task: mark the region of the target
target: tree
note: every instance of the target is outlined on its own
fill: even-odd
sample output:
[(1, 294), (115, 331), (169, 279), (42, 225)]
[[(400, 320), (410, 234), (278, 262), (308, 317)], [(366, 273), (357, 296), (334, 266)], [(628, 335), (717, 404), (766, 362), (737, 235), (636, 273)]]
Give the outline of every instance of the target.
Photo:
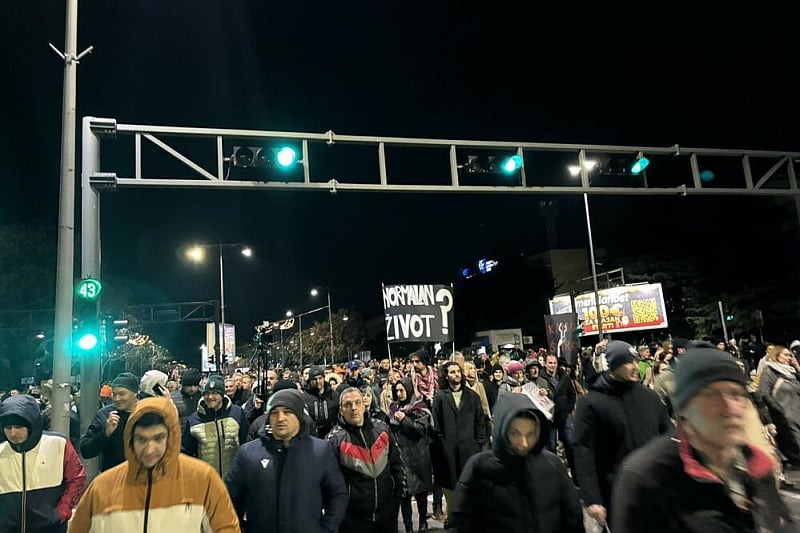
[(159, 370), (168, 374), (171, 367), (172, 357), (167, 349), (153, 341), (148, 335), (134, 334), (128, 342), (108, 353), (103, 364), (102, 379), (104, 381), (112, 379), (121, 372), (131, 372), (138, 376), (149, 370)]
[[(24, 225), (0, 225), (0, 306), (5, 310), (19, 310), (48, 309), (53, 307), (55, 286), (56, 233), (55, 228), (40, 224)], [(40, 328), (45, 330), (48, 324), (29, 324), (29, 313), (12, 313), (4, 312), (0, 322), (0, 334), (0, 385), (19, 385), (21, 376), (35, 376), (35, 359), (42, 356), (41, 342), (35, 336)], [(51, 321), (52, 313), (42, 313), (41, 317), (43, 322)], [(33, 320), (40, 318), (37, 313)]]
[[(331, 361), (330, 326), (328, 321), (315, 322), (309, 327), (304, 327), (302, 334), (302, 364), (320, 364), (326, 361), (330, 363), (342, 363), (351, 359), (353, 355), (361, 351), (365, 344), (364, 325), (361, 316), (353, 311), (339, 310), (332, 314), (334, 361)], [(295, 333), (287, 339), (284, 335), (284, 346), (288, 351), (288, 360), (290, 364), (300, 365), (300, 333)]]

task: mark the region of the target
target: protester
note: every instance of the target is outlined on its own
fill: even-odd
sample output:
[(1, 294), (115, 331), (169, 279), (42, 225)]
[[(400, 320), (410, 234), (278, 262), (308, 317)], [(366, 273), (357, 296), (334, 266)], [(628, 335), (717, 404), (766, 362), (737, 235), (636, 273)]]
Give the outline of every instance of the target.
[(731, 355), (715, 348), (689, 348), (675, 371), (675, 385), (671, 399), (677, 417), (677, 438), (660, 437), (633, 453), (625, 460), (615, 481), (612, 512), (614, 533), (642, 532), (657, 533), (737, 531), (780, 532), (798, 532), (800, 528), (777, 491), (771, 458), (748, 440), (745, 412), (750, 407), (746, 379)]
[(79, 502), (68, 533), (121, 533), (137, 531), (156, 533), (171, 531), (185, 532), (236, 533), (240, 531), (239, 522), (223, 482), (214, 469), (204, 462), (180, 453), (181, 441), (177, 410), (168, 398), (154, 397), (139, 401), (126, 424), (124, 439), (126, 461), (96, 477)]

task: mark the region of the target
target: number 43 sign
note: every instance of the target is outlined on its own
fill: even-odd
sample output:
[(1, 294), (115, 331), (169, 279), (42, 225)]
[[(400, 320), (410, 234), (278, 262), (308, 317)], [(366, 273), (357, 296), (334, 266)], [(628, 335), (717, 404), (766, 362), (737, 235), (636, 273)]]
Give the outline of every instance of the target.
[(97, 280), (90, 278), (82, 279), (76, 288), (77, 295), (81, 298), (87, 300), (95, 300), (99, 297), (102, 287), (101, 283)]

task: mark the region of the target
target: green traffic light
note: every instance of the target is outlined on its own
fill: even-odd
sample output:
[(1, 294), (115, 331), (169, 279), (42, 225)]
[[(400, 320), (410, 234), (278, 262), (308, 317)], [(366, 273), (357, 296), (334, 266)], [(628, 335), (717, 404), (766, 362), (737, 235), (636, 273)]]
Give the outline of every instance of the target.
[(276, 159), (279, 166), (286, 168), (293, 166), (295, 164), (297, 155), (293, 149), (289, 147), (284, 147), (279, 149), (276, 155)]
[(637, 159), (634, 163), (631, 168), (631, 174), (636, 175), (640, 174), (649, 164), (649, 159), (643, 156)]
[(515, 156), (510, 157), (503, 161), (501, 167), (504, 173), (508, 174), (512, 174), (519, 170), (523, 166), (523, 161), (522, 157), (518, 155), (513, 155)]
[(92, 350), (97, 346), (99, 341), (97, 335), (88, 331), (80, 336), (77, 342), (77, 346), (82, 350), (88, 351)]

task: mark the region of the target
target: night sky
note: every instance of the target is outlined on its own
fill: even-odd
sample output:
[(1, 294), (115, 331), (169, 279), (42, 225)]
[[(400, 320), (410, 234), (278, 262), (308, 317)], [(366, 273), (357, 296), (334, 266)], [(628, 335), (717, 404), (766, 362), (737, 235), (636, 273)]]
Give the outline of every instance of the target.
[[(365, 135), (665, 146), (797, 150), (796, 48), (778, 13), (761, 23), (759, 14), (660, 12), (556, 12), (547, 13), (524, 2), (470, 8), (466, 2), (307, 2), (139, 0), (135, 2), (81, 2), (78, 48), (95, 47), (78, 68), (78, 115), (108, 116), (124, 123), (257, 129)], [(182, 259), (180, 247), (193, 242), (246, 242), (254, 248), (254, 259), (225, 256), (227, 317), (246, 338), (256, 323), (317, 306), (306, 296), (311, 285), (330, 285), (335, 308), (352, 308), (368, 317), (381, 314), (380, 283), (450, 283), (462, 268), (501, 250), (532, 254), (546, 248), (538, 196), (430, 195), (306, 192), (225, 192), (137, 189), (105, 194), (102, 203), (103, 274), (125, 282), (135, 303), (157, 303), (217, 298), (217, 265), (193, 266)], [(4, 193), (0, 198), (0, 223), (46, 222), (56, 232), (63, 64), (46, 43), (63, 47), (65, 11), (63, 1), (8, 2), (2, 27), (4, 124), (0, 153)], [(797, 221), (794, 208), (751, 199), (711, 198), (680, 203), (674, 198), (600, 198), (594, 205), (596, 244), (643, 249), (683, 249), (688, 234), (702, 246), (738, 254), (773, 232), (775, 217)], [(559, 246), (586, 247), (586, 233), (580, 196), (560, 198)], [(132, 149), (111, 148), (103, 169), (130, 173)], [(169, 333), (184, 340), (178, 350), (196, 350), (195, 329)]]

